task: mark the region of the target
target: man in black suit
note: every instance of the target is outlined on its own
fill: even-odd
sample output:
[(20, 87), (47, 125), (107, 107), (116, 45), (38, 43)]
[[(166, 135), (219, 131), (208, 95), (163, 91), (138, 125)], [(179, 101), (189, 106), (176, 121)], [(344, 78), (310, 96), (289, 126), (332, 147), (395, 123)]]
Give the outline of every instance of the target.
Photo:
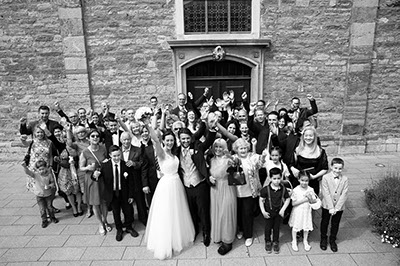
[(202, 116), (201, 115), (197, 108), (206, 98), (209, 92), (209, 88), (206, 87), (202, 96), (194, 102), (193, 99), (193, 95), (189, 92), (187, 98), (185, 94), (181, 93), (178, 94), (178, 106), (174, 108), (171, 112), (171, 113), (176, 115), (179, 116), (179, 111), (182, 111), (186, 113), (190, 110), (194, 110), (198, 117)]
[(113, 145), (115, 145), (119, 147), (121, 147), (120, 137), (121, 135), (124, 131), (120, 130), (119, 128), (120, 124), (124, 129), (124, 130), (128, 131), (124, 123), (120, 122), (120, 120), (110, 119), (108, 122), (108, 129), (105, 130), (104, 135), (104, 143), (107, 150), (109, 153), (109, 148)]
[(61, 126), (57, 121), (51, 120), (49, 118), (50, 112), (50, 108), (47, 106), (40, 106), (38, 110), (38, 111), (40, 118), (35, 121), (31, 121), (27, 126), (27, 120), (25, 117), (20, 119), (20, 134), (23, 135), (30, 135), (33, 133), (33, 129), (37, 126), (39, 126), (43, 124), (45, 124), (48, 130), (53, 134), (55, 128), (57, 127), (61, 127)]
[(109, 205), (111, 205), (116, 229), (117, 229), (116, 240), (121, 241), (123, 237), (123, 233), (121, 217), (121, 209), (124, 215), (125, 221), (130, 222), (125, 231), (129, 233), (134, 237), (138, 237), (138, 233), (132, 228), (133, 214), (129, 207), (133, 200), (133, 193), (134, 189), (133, 178), (129, 170), (124, 161), (121, 160), (121, 152), (118, 146), (113, 145), (110, 148), (109, 156), (112, 158), (107, 163), (103, 164), (100, 171), (96, 170), (93, 175), (94, 180), (98, 180), (99, 184), (101, 198)]
[(115, 119), (115, 114), (109, 111), (110, 108), (108, 103), (106, 102), (102, 102), (101, 105), (102, 111), (99, 115), (99, 119), (101, 123), (106, 124), (103, 122), (106, 122), (110, 120), (111, 119)]
[[(132, 140), (131, 135), (127, 132), (123, 132), (120, 139), (122, 146), (122, 150), (121, 159), (125, 162), (132, 177), (133, 182), (134, 186), (133, 197), (137, 207), (139, 220), (146, 226), (148, 217), (146, 204), (143, 190), (143, 186), (142, 181), (145, 177), (147, 169), (146, 165), (143, 163), (142, 148), (131, 145)], [(133, 214), (133, 207), (134, 206), (130, 205), (132, 212)]]
[(319, 112), (314, 98), (311, 94), (307, 94), (307, 99), (310, 101), (311, 109), (307, 108), (300, 108), (300, 99), (297, 97), (293, 97), (291, 103), (291, 109), (293, 112), (293, 117), (292, 119), (295, 126), (295, 132), (298, 133), (300, 132), (300, 129), (303, 125), (304, 121), (308, 119), (308, 117), (309, 117)]
[(216, 137), (216, 132), (215, 130), (217, 122), (215, 115), (213, 117), (209, 122), (209, 131), (206, 135), (206, 140), (202, 143), (197, 139), (193, 139), (191, 131), (189, 129), (183, 128), (179, 131), (179, 137), (181, 145), (178, 149), (177, 153), (180, 163), (178, 172), (184, 184), (188, 199), (188, 203), (196, 233), (198, 233), (198, 224), (200, 221), (203, 233), (203, 242), (205, 246), (209, 246), (210, 242), (210, 231), (211, 227), (210, 214), (210, 189), (209, 174), (204, 155), (205, 151), (212, 145)]

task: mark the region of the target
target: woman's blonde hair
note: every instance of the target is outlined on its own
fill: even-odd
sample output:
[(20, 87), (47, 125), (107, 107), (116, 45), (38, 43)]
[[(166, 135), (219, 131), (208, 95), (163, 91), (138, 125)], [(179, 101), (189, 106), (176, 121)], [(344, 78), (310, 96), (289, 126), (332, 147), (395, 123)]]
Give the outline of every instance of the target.
[(249, 152), (250, 150), (250, 143), (249, 143), (245, 140), (243, 138), (239, 138), (233, 143), (232, 148), (236, 154), (238, 152), (238, 148), (244, 146), (248, 149)]
[(215, 156), (215, 146), (218, 145), (222, 146), (224, 150), (225, 154), (227, 152), (229, 152), (228, 149), (227, 143), (224, 139), (220, 138), (217, 138), (212, 145), (212, 152)]
[[(301, 136), (300, 140), (299, 145), (296, 149), (296, 154), (308, 158), (318, 158), (321, 153), (321, 150), (319, 146), (318, 147), (318, 142), (317, 137), (318, 139), (317, 133), (315, 127), (311, 126), (308, 126), (303, 129), (303, 133)], [(314, 138), (313, 142), (310, 147), (309, 152), (308, 150), (306, 155), (304, 152), (306, 144), (304, 138), (305, 132), (310, 130), (313, 134)]]

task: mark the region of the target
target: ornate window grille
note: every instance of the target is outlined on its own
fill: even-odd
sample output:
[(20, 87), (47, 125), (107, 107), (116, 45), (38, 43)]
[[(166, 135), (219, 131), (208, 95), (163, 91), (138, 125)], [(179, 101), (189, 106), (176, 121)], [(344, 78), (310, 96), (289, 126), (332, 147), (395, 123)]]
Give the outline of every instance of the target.
[(183, 0), (184, 8), (184, 26), (185, 34), (195, 33), (197, 34), (202, 33), (206, 34), (215, 33), (251, 33), (252, 17), (252, 0)]

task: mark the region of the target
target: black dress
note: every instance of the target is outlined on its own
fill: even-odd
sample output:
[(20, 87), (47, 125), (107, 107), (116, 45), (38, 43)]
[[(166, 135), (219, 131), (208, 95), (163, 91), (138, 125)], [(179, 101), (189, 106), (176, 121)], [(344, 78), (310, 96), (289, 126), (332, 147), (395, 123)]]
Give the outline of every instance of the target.
[[(314, 168), (307, 171), (308, 172), (313, 175), (314, 175), (321, 171), (322, 170), (327, 170), (329, 169), (327, 156), (325, 150), (321, 148), (321, 153), (319, 157), (315, 158), (306, 158), (299, 155), (297, 155), (297, 158), (296, 163), (294, 167), (298, 169), (299, 170), (301, 170), (309, 168)], [(322, 177), (319, 178), (310, 180), (309, 184), (314, 190), (317, 195), (319, 195), (319, 183), (322, 178)]]

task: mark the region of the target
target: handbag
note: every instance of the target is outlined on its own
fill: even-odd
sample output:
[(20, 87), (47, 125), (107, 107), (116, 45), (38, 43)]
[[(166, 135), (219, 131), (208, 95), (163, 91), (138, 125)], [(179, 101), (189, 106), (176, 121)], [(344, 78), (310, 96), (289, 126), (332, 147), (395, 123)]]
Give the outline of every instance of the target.
[(23, 161), (25, 162), (26, 166), (28, 166), (30, 162), (31, 155), (31, 151), (33, 143), (33, 139), (32, 142), (30, 144), (26, 154), (24, 157)]
[(246, 184), (246, 180), (245, 175), (242, 168), (239, 163), (238, 163), (236, 167), (232, 167), (232, 166), (227, 169), (228, 175), (228, 185), (231, 186), (237, 186), (244, 185)]
[(319, 197), (315, 194), (316, 200), (316, 202), (314, 203), (310, 203), (310, 205), (313, 210), (317, 210), (321, 208), (322, 203)]

